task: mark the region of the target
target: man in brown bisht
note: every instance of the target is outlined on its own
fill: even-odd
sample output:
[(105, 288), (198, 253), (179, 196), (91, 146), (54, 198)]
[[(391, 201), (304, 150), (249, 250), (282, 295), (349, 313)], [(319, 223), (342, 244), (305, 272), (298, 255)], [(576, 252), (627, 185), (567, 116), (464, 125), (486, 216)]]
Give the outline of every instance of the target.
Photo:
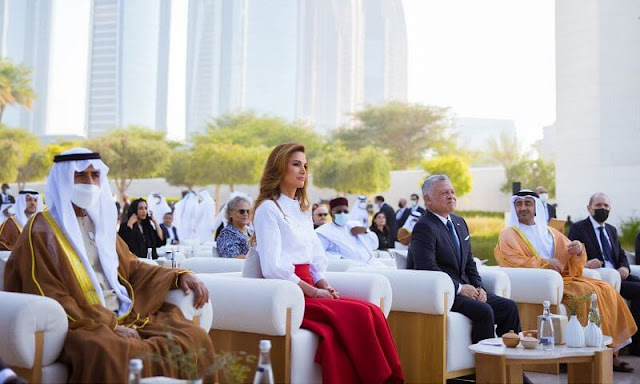
[[(630, 337), (637, 331), (637, 327), (629, 309), (624, 300), (610, 283), (583, 276), (583, 270), (586, 263), (586, 252), (582, 243), (570, 240), (557, 230), (547, 226), (547, 219), (543, 204), (534, 192), (529, 190), (522, 190), (511, 198), (511, 212), (508, 227), (502, 230), (494, 254), (501, 267), (538, 268), (552, 269), (561, 274), (564, 282), (564, 292), (563, 303), (567, 303), (569, 296), (581, 296), (596, 293), (598, 306), (601, 317), (601, 326), (603, 334), (611, 336), (613, 340), (610, 346), (616, 352), (631, 342)], [(622, 362), (615, 356), (614, 361), (614, 370), (628, 372), (628, 363)], [(589, 305), (585, 302), (577, 310), (579, 317), (585, 320)]]
[[(163, 359), (175, 345), (185, 353), (196, 352), (201, 375), (213, 362), (213, 345), (206, 332), (184, 318), (179, 308), (163, 301), (170, 289), (181, 289), (186, 293), (194, 291), (194, 304), (198, 309), (208, 302), (208, 291), (201, 281), (188, 272), (144, 264), (130, 252), (126, 245), (116, 234), (117, 215), (107, 178), (108, 168), (101, 160), (99, 154), (83, 148), (75, 148), (55, 157), (46, 185), (46, 193), (49, 210), (37, 213), (24, 229), (7, 263), (5, 274), (5, 287), (6, 291), (21, 292), (51, 297), (60, 303), (65, 310), (69, 321), (69, 329), (60, 360), (70, 365), (69, 382), (114, 382), (123, 383), (128, 381), (128, 360), (134, 358), (145, 358), (143, 376), (183, 377), (187, 374)], [(169, 332), (172, 336), (172, 343), (168, 338)]]
[(11, 251), (16, 243), (21, 233), (21, 229), (15, 218), (13, 211), (13, 203), (8, 203), (0, 205), (0, 251)]

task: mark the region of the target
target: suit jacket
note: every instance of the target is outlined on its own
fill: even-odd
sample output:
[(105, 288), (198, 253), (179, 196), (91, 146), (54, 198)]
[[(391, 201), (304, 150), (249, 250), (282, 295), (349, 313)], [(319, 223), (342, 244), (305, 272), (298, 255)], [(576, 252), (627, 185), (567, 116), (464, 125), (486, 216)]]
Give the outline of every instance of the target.
[(3, 203), (10, 203), (14, 204), (16, 203), (15, 199), (13, 195), (0, 195), (0, 204)]
[[(587, 252), (587, 259), (598, 259), (604, 262), (604, 259), (596, 236), (599, 236), (594, 229), (590, 219), (586, 219), (572, 224), (568, 237), (572, 240), (578, 240), (584, 244)], [(629, 268), (629, 263), (619, 240), (615, 227), (605, 223), (606, 230), (611, 243), (612, 253), (612, 262), (616, 269), (624, 266), (625, 267)]]
[(416, 224), (412, 233), (412, 240), (409, 248), (407, 262), (407, 269), (441, 271), (447, 273), (453, 282), (456, 293), (460, 284), (470, 284), (476, 287), (483, 287), (481, 278), (477, 270), (471, 250), (469, 231), (465, 220), (458, 216), (451, 214), (450, 216), (461, 244), (461, 261), (459, 265), (453, 241), (450, 236), (447, 226), (435, 215), (428, 210)]
[(395, 216), (395, 212), (392, 207), (385, 203), (384, 202), (380, 210), (380, 211), (384, 213), (386, 219), (386, 223), (390, 230), (391, 242), (395, 242), (397, 238), (398, 224)]
[(555, 205), (554, 205), (547, 203), (548, 220), (550, 220), (552, 218), (557, 218)]
[[(169, 238), (168, 228), (163, 224), (165, 223), (161, 223), (160, 226), (161, 230), (162, 229), (165, 240), (166, 242)], [(175, 240), (179, 242), (179, 240), (176, 228), (175, 226), (172, 226), (172, 230), (174, 237)]]
[[(411, 208), (406, 208), (401, 217), (398, 221), (398, 228), (401, 228), (405, 223), (411, 214), (413, 212)], [(425, 211), (423, 208), (418, 206), (417, 208), (417, 212), (418, 212), (422, 215)]]

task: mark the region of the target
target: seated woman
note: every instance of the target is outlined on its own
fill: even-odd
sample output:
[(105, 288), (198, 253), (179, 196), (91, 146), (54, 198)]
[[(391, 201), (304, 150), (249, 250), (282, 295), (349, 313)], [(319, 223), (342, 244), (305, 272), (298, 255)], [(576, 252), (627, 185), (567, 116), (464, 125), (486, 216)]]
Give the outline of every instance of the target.
[(308, 172), (304, 146), (297, 144), (290, 143), (277, 146), (268, 157), (261, 180), (259, 195), (254, 204), (253, 217), (255, 236), (252, 240), (260, 257), (260, 264), (265, 278), (283, 279), (297, 284), (305, 295), (305, 310), (302, 327), (319, 335), (320, 341), (314, 361), (322, 366), (323, 383), (394, 383), (403, 382), (403, 375), (398, 355), (388, 325), (380, 308), (368, 302), (340, 297), (324, 277), (327, 262), (322, 245), (313, 228), (307, 189)]
[(130, 251), (140, 258), (147, 258), (148, 250), (151, 249), (152, 259), (158, 259), (156, 248), (163, 246), (166, 242), (161, 228), (153, 215), (148, 215), (147, 204), (146, 200), (142, 199), (137, 199), (132, 202), (129, 207), (127, 213), (127, 221), (121, 224), (118, 234), (125, 241), (128, 246)]
[(370, 230), (376, 234), (378, 238), (379, 242), (378, 250), (386, 250), (394, 247), (393, 241), (390, 236), (390, 232), (389, 228), (386, 224), (386, 218), (383, 212), (380, 211), (373, 216), (372, 223)]
[(250, 209), (251, 203), (249, 198), (244, 195), (238, 195), (229, 200), (226, 207), (226, 218), (228, 223), (221, 231), (217, 239), (217, 249), (220, 257), (229, 258), (237, 258), (244, 259), (249, 251), (249, 236), (248, 225), (250, 221)]

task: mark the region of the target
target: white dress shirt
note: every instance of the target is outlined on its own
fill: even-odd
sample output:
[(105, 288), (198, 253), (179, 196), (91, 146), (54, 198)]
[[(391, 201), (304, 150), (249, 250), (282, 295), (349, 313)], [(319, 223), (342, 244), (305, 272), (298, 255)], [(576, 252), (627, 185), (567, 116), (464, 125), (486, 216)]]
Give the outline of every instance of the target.
[(325, 253), (327, 257), (337, 259), (343, 258), (352, 260), (371, 265), (383, 267), (383, 263), (373, 257), (373, 251), (377, 249), (379, 245), (379, 241), (377, 235), (370, 231), (366, 233), (355, 236), (351, 234), (351, 230), (354, 226), (358, 226), (357, 223), (349, 223), (343, 226), (339, 226), (333, 222), (329, 222), (316, 229), (316, 231), (324, 247)]
[(301, 279), (295, 274), (295, 264), (310, 264), (310, 271), (314, 283), (324, 278), (324, 272), (327, 266), (327, 259), (322, 245), (314, 229), (311, 214), (307, 211), (302, 211), (298, 201), (281, 194), (276, 202), (269, 200), (263, 202), (256, 210), (253, 223), (257, 242), (256, 249), (260, 259), (260, 264), (265, 278), (274, 278), (292, 281), (297, 284)]
[[(604, 253), (600, 237), (600, 227), (603, 227), (603, 230), (605, 237), (609, 243), (610, 248), (613, 252), (613, 247), (607, 231), (605, 223), (600, 224), (589, 214), (589, 218), (592, 224), (598, 244), (600, 248), (604, 261)], [(604, 265), (607, 268), (616, 269), (614, 265), (609, 261), (605, 260)], [(609, 255), (612, 257), (614, 255)]]

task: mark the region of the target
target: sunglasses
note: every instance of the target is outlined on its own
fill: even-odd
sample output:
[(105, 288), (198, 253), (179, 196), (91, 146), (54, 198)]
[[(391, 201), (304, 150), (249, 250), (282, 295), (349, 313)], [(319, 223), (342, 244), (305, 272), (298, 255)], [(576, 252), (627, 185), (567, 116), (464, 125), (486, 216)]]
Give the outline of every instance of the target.
[(328, 216), (328, 213), (316, 213), (317, 216), (324, 217)]
[(235, 211), (239, 213), (241, 215), (248, 214), (246, 215), (250, 214), (250, 209), (236, 209)]
[(349, 212), (348, 208), (347, 210), (337, 210), (336, 209), (335, 214), (341, 214), (343, 213), (348, 214)]

